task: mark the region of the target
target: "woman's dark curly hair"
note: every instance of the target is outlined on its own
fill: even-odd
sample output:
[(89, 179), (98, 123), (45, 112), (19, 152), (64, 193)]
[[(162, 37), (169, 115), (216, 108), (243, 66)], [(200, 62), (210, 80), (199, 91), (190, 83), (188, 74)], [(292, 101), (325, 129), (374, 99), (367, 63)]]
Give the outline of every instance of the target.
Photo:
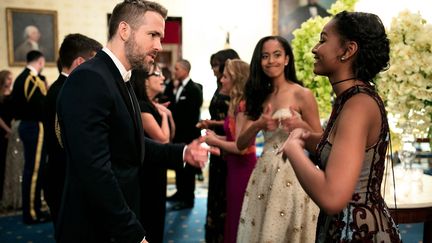
[(271, 93), (273, 90), (273, 83), (271, 78), (264, 73), (261, 63), (263, 45), (270, 40), (276, 40), (281, 44), (285, 52), (285, 55), (288, 55), (289, 59), (288, 65), (284, 69), (284, 73), (286, 80), (288, 80), (303, 86), (302, 82), (298, 80), (296, 75), (294, 57), (292, 49), (290, 45), (286, 39), (280, 36), (265, 36), (256, 44), (250, 64), (250, 73), (249, 78), (245, 86), (246, 109), (246, 113), (249, 118), (253, 120), (257, 120), (263, 111), (263, 103)]
[(358, 50), (352, 66), (354, 75), (360, 80), (364, 82), (369, 82), (373, 83), (373, 79), (379, 72), (388, 68), (389, 64), (389, 51), (390, 53), (389, 40), (386, 34), (385, 29), (379, 17), (375, 14), (359, 12), (350, 12), (344, 11), (339, 13), (333, 18), (336, 30), (341, 37), (342, 45), (347, 41), (352, 41), (356, 42), (358, 46)]

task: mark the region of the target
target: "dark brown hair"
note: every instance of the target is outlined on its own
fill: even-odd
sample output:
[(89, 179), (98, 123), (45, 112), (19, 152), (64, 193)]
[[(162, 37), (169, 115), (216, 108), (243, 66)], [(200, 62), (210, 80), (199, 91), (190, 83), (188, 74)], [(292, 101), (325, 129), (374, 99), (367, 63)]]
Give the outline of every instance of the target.
[(124, 21), (130, 25), (134, 30), (138, 28), (142, 23), (142, 17), (147, 11), (151, 11), (159, 13), (165, 20), (167, 16), (167, 9), (158, 3), (157, 2), (141, 0), (126, 0), (121, 3), (117, 4), (113, 10), (109, 23), (109, 33), (108, 40), (111, 40), (117, 31), (120, 22)]

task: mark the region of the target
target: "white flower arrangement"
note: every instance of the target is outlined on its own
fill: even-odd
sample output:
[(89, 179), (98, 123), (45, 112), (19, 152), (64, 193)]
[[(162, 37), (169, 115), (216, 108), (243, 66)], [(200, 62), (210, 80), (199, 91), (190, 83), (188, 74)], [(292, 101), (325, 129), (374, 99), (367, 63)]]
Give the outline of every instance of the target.
[(395, 127), (401, 129), (402, 134), (410, 133), (414, 137), (424, 138), (431, 136), (432, 108), (432, 25), (428, 24), (419, 13), (412, 13), (408, 11), (403, 11), (397, 16), (393, 18), (390, 28), (386, 31), (390, 42), (390, 65), (388, 70), (380, 74), (376, 80), (376, 85), (381, 97), (385, 100), (387, 110), (391, 116), (395, 119)]
[[(293, 32), (294, 38), (292, 41), (292, 46), (294, 54), (296, 70), (298, 79), (303, 81), (305, 86), (306, 87), (312, 90), (317, 100), (320, 116), (323, 120), (329, 117), (331, 111), (332, 89), (327, 77), (323, 76), (318, 76), (313, 73), (314, 59), (312, 52), (312, 48), (318, 43), (320, 37), (320, 33), (325, 24), (333, 17), (331, 16), (325, 18), (318, 16), (308, 20), (301, 25), (301, 27)], [(358, 0), (339, 0), (334, 3), (328, 11), (332, 16), (344, 10), (350, 11), (354, 11), (354, 6)]]

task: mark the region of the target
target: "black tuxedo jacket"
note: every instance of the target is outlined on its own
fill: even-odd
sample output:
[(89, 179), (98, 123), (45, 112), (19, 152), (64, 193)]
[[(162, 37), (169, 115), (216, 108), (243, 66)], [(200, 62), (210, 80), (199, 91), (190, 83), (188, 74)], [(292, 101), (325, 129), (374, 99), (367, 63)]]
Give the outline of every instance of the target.
[[(65, 154), (63, 149), (60, 145), (57, 138), (55, 131), (56, 104), (56, 103), (59, 92), (67, 78), (62, 73), (58, 78), (50, 87), (47, 93), (45, 103), (45, 111), (44, 128), (46, 141), (48, 160), (49, 167), (52, 160), (52, 166), (60, 166), (64, 169), (61, 170), (64, 171), (65, 165)], [(64, 178), (64, 174), (63, 172), (60, 178)], [(63, 165), (59, 165), (60, 162)], [(54, 170), (58, 172), (60, 170)], [(59, 161), (59, 163), (56, 162)]]
[(170, 163), (165, 165), (174, 169), (183, 167), (182, 156), (184, 145), (163, 145), (144, 138), (138, 103), (132, 88), (130, 98), (125, 84), (119, 71), (110, 57), (104, 51), (99, 51), (95, 57), (76, 68), (67, 79), (60, 93), (57, 103), (57, 109), (63, 142), (67, 157), (67, 165), (65, 185), (56, 236), (59, 242), (109, 242), (134, 243), (139, 242), (143, 239), (145, 232), (138, 220), (141, 201), (140, 196), (141, 186), (152, 186), (139, 184), (138, 172), (143, 163), (159, 162)]
[(50, 87), (47, 93), (45, 101), (45, 117), (43, 122), (45, 135), (45, 142), (47, 154), (47, 161), (45, 168), (43, 179), (43, 185), (44, 195), (50, 209), (50, 212), (54, 223), (57, 222), (57, 218), (63, 190), (66, 166), (66, 155), (57, 138), (55, 130), (56, 110), (56, 103), (59, 92), (63, 85), (67, 77), (61, 74), (58, 78)]
[(196, 126), (200, 119), (200, 109), (203, 102), (203, 97), (202, 88), (201, 84), (196, 83), (190, 80), (183, 89), (180, 94), (179, 98), (177, 102), (175, 100), (170, 104), (170, 108), (176, 125), (176, 132), (174, 137), (173, 142), (182, 142), (189, 143), (194, 139), (200, 137), (200, 130)]

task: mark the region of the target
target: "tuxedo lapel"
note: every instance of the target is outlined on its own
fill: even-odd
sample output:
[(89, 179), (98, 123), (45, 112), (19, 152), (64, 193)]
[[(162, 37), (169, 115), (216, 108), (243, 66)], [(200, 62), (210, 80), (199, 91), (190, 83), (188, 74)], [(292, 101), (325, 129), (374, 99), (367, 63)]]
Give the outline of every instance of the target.
[(111, 72), (115, 80), (116, 84), (129, 112), (131, 118), (134, 124), (135, 130), (135, 138), (139, 147), (141, 158), (141, 163), (144, 158), (144, 134), (142, 126), (140, 110), (136, 96), (132, 89), (129, 91), (118, 69), (115, 65), (111, 58), (103, 51), (99, 51), (97, 55), (104, 59), (108, 66), (108, 68)]
[(131, 114), (131, 118), (134, 118), (133, 111), (133, 107), (131, 102), (131, 98), (130, 98), (124, 81), (118, 69), (115, 65), (111, 58), (104, 51), (100, 51), (97, 53), (97, 57), (101, 57), (105, 62), (113, 76), (117, 86), (130, 114)]
[[(144, 142), (145, 144), (144, 137), (144, 131), (142, 125), (141, 112), (140, 107), (138, 103), (138, 99), (137, 98), (131, 85), (130, 87), (130, 91), (131, 99), (134, 111), (134, 119), (136, 130), (139, 132), (135, 133), (138, 135), (137, 139), (141, 145), (140, 151), (141, 150), (142, 151), (141, 154), (141, 161), (144, 161)], [(129, 83), (130, 86), (130, 81), (128, 81)]]

